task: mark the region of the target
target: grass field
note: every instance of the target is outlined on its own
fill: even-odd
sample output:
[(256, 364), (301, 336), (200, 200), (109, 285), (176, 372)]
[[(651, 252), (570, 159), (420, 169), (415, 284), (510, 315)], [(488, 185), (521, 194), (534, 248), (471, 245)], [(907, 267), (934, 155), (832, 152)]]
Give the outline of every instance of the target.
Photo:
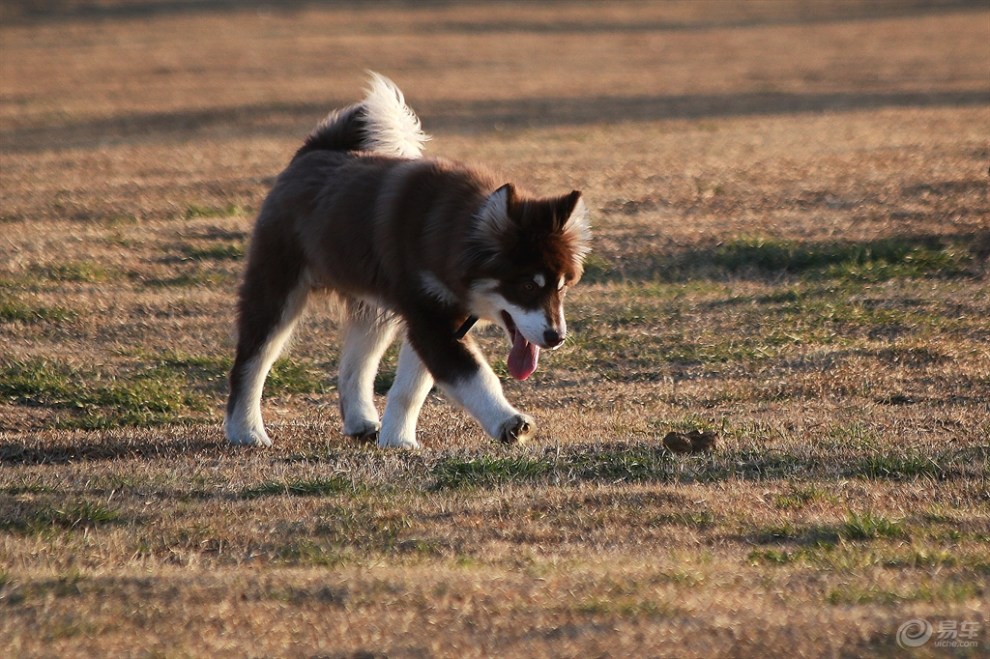
[[(0, 656), (387, 656), (736, 657), (985, 656), (990, 649), (990, 192), (990, 7), (984, 2), (767, 1), (763, 2), (266, 3), (130, 1), (34, 3), (9, 0), (0, 14)], [(503, 381), (510, 399), (539, 421), (537, 440), (504, 449), (434, 392), (420, 419), (420, 452), (379, 451), (342, 438), (336, 400), (337, 323), (330, 305), (314, 304), (266, 388), (265, 413), (276, 446), (266, 450), (228, 447), (220, 427), (232, 350), (232, 306), (253, 217), (276, 174), (325, 111), (358, 99), (368, 68), (394, 77), (434, 138), (428, 152), (487, 164), (537, 192), (585, 191), (596, 234), (584, 281), (567, 297), (572, 338), (525, 383)], [(925, 618), (955, 646), (898, 647), (897, 630), (913, 618)], [(668, 431), (717, 432), (712, 453), (674, 456), (661, 443)], [(490, 329), (479, 336), (497, 371), (505, 374), (506, 341)], [(397, 356), (391, 351), (377, 384), (386, 393)]]

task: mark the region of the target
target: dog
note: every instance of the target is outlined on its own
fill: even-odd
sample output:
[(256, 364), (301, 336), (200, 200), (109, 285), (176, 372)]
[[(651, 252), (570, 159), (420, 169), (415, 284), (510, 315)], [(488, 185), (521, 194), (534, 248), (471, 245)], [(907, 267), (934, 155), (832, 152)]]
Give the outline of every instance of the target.
[[(579, 190), (557, 197), (536, 197), (480, 168), (422, 156), (423, 143), (429, 139), (398, 87), (386, 77), (373, 73), (363, 102), (330, 113), (310, 135), (275, 182), (257, 216), (238, 300), (236, 354), (229, 378), (229, 396), (224, 423), (226, 437), (233, 444), (271, 446), (261, 413), (262, 389), (269, 370), (286, 343), (310, 293), (327, 289), (340, 297), (344, 314), (338, 378), (343, 434), (389, 447), (418, 448), (416, 425), (421, 407), (434, 384), (475, 418), (489, 435), (507, 444), (524, 441), (535, 433), (535, 421), (507, 402), (499, 380), (467, 332), (478, 319), (501, 326), (509, 342), (508, 371), (522, 381), (536, 369), (541, 350), (559, 348), (567, 334), (563, 305), (565, 293), (580, 280), (591, 237), (587, 209)], [(403, 335), (395, 377), (380, 422), (373, 400), (373, 382), (384, 351), (400, 331)]]

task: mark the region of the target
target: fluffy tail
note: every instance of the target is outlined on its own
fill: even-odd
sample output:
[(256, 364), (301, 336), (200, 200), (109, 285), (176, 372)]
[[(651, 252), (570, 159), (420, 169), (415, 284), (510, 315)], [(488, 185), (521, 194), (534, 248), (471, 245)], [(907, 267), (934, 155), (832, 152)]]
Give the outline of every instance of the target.
[(310, 151), (323, 150), (347, 151), (364, 150), (397, 157), (416, 158), (421, 157), (423, 144), (430, 137), (422, 131), (420, 119), (406, 104), (402, 93), (394, 83), (386, 77), (370, 71), (371, 78), (365, 99), (360, 103), (332, 112), (319, 124), (296, 154), (295, 159)]

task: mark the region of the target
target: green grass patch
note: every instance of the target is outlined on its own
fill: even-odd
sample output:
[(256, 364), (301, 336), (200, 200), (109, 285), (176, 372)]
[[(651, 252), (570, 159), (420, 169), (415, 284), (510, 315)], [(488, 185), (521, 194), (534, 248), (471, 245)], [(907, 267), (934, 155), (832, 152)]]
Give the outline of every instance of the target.
[(374, 380), (373, 389), (376, 394), (383, 395), (387, 394), (394, 383), (395, 375), (395, 368), (389, 368), (384, 364), (381, 366), (388, 370), (382, 370), (377, 373)]
[(476, 458), (465, 459), (459, 458), (449, 458), (442, 461), (433, 468), (434, 490), (487, 486), (510, 483), (526, 483), (541, 479), (551, 472), (552, 466), (547, 461), (521, 456), (501, 457), (484, 456)]
[(564, 482), (596, 481), (610, 483), (652, 481), (668, 482), (675, 480), (678, 468), (672, 454), (659, 444), (644, 444), (588, 446), (563, 453), (545, 453), (542, 457), (520, 456), (486, 456), (470, 458), (448, 458), (433, 466), (432, 473), (434, 490), (507, 484), (523, 484), (543, 481)]
[(203, 247), (191, 245), (184, 245), (180, 248), (184, 258), (199, 261), (234, 261), (241, 260), (244, 256), (244, 245), (240, 243), (218, 243)]
[(88, 428), (103, 428), (120, 426), (148, 426), (181, 421), (187, 413), (205, 410), (203, 398), (189, 391), (186, 381), (176, 378), (163, 379), (149, 373), (121, 382), (113, 382), (85, 393), (81, 398), (82, 405), (91, 408), (79, 423)]
[(889, 451), (877, 450), (860, 459), (853, 469), (860, 477), (872, 480), (910, 480), (925, 477), (940, 479), (946, 477), (946, 468), (932, 456), (916, 452), (909, 452), (898, 454)]
[[(936, 336), (948, 334), (954, 336), (980, 331), (975, 317), (961, 315), (957, 309), (929, 297), (882, 296), (869, 284), (831, 280), (796, 280), (781, 288), (740, 295), (738, 286), (715, 285), (705, 280), (702, 292), (694, 292), (700, 282), (693, 280), (677, 283), (610, 284), (594, 305), (583, 300), (570, 311), (572, 332), (564, 349), (550, 356), (552, 367), (595, 371), (614, 381), (633, 382), (670, 379), (687, 368), (704, 368), (706, 373), (717, 374), (743, 366), (753, 369), (766, 364), (803, 372), (822, 371), (844, 362), (873, 360), (891, 367), (927, 368), (949, 363), (954, 357), (930, 347)], [(878, 337), (897, 337), (901, 344), (872, 347), (866, 343)], [(870, 395), (868, 380), (857, 393)], [(784, 391), (779, 395), (800, 395), (800, 391)]]
[(393, 553), (397, 551), (417, 553), (432, 553), (436, 543), (423, 539), (414, 539), (404, 542), (399, 538), (412, 527), (412, 522), (392, 500), (378, 498), (363, 498), (346, 505), (331, 505), (320, 511), (314, 531), (338, 550), (352, 548), (362, 553)]
[(23, 477), (19, 483), (11, 483), (6, 485), (0, 486), (0, 492), (10, 495), (37, 494), (50, 494), (55, 492), (56, 488), (38, 481), (27, 481)]
[(0, 522), (0, 528), (22, 534), (37, 534), (59, 529), (68, 530), (92, 528), (117, 523), (122, 519), (119, 512), (103, 504), (89, 501), (75, 501), (55, 504), (16, 506), (4, 512)]
[(644, 254), (634, 262), (624, 262), (624, 267), (633, 279), (681, 282), (702, 279), (723, 279), (728, 275), (736, 277), (761, 277), (790, 275), (812, 281), (821, 280), (864, 284), (886, 281), (897, 278), (968, 277), (977, 275), (982, 269), (978, 245), (963, 238), (949, 238), (932, 235), (896, 236), (859, 242), (851, 241), (827, 241), (813, 242), (789, 240), (765, 236), (742, 236), (711, 246), (702, 246), (668, 254)]
[(877, 604), (890, 605), (909, 600), (908, 597), (896, 591), (872, 587), (856, 585), (846, 585), (827, 592), (826, 601), (832, 605), (854, 605)]
[[(139, 364), (118, 367), (115, 373), (78, 368), (46, 359), (10, 360), (0, 359), (0, 395), (13, 403), (27, 407), (39, 407), (62, 411), (55, 423), (59, 428), (99, 429), (122, 426), (152, 426), (198, 419), (209, 407), (210, 401), (226, 392), (226, 379), (232, 361), (230, 357), (202, 356), (174, 352), (157, 355), (138, 352)], [(309, 364), (283, 360), (276, 364), (266, 384), (266, 393), (275, 395), (293, 393), (326, 393), (332, 389), (322, 371)]]
[(278, 562), (297, 566), (332, 567), (340, 565), (343, 561), (343, 557), (340, 552), (308, 538), (301, 538), (276, 548), (275, 555)]
[(774, 497), (774, 504), (778, 509), (787, 510), (799, 510), (816, 501), (831, 501), (835, 498), (820, 487), (809, 485), (804, 486), (792, 486), (788, 492), (780, 494)]
[[(591, 482), (677, 482), (685, 479), (703, 483), (737, 480), (791, 481), (808, 478), (827, 470), (833, 478), (835, 465), (824, 464), (817, 456), (749, 448), (691, 456), (676, 456), (658, 442), (636, 442), (578, 446), (559, 452), (548, 451), (539, 456), (518, 455), (447, 458), (434, 465), (430, 473), (435, 490), (503, 484), (543, 482), (564, 483)], [(942, 478), (958, 478), (977, 470), (981, 456), (969, 449), (944, 456), (937, 463)], [(773, 503), (780, 509), (797, 510), (816, 500), (834, 502), (835, 498), (821, 488), (808, 486), (795, 488), (776, 497)], [(864, 478), (862, 463), (875, 453), (875, 446), (864, 444), (844, 448), (855, 451), (864, 457), (850, 459), (848, 466), (839, 468), (843, 478)], [(856, 523), (861, 524), (864, 533), (870, 523), (881, 523), (869, 513), (853, 515), (844, 531), (830, 529), (829, 534), (836, 541), (840, 535), (849, 538), (856, 537)], [(886, 471), (875, 475), (874, 480), (902, 480), (905, 475)], [(873, 532), (882, 534), (890, 530), (878, 526)]]
[(764, 545), (799, 545), (802, 551), (829, 551), (842, 541), (841, 531), (836, 526), (827, 524), (801, 526), (788, 521), (773, 524), (756, 528), (747, 538), (748, 542)]
[(754, 565), (788, 565), (798, 561), (797, 552), (779, 549), (757, 549), (749, 552), (747, 556), (747, 562)]
[(92, 261), (77, 261), (46, 265), (33, 268), (36, 274), (50, 281), (80, 283), (101, 283), (109, 280), (114, 273), (98, 262)]
[(652, 619), (667, 618), (680, 612), (676, 607), (651, 600), (625, 597), (616, 599), (603, 597), (590, 597), (582, 600), (575, 604), (574, 609), (576, 613), (591, 616), (603, 616), (639, 619)]
[(659, 443), (655, 445), (621, 445), (602, 447), (581, 452), (569, 457), (564, 467), (566, 475), (575, 476), (581, 480), (598, 480), (610, 482), (669, 481), (674, 479), (676, 472), (676, 464), (672, 454)]
[(204, 397), (192, 390), (185, 378), (150, 369), (107, 379), (104, 374), (84, 371), (51, 361), (36, 359), (32, 360), (0, 362), (0, 395), (18, 405), (52, 408), (69, 412), (68, 416), (60, 417), (56, 423), (60, 427), (95, 429), (123, 426), (146, 426), (177, 422), (185, 419), (191, 413), (203, 411), (206, 407)]
[(586, 256), (584, 263), (584, 269), (581, 281), (585, 284), (591, 284), (604, 282), (613, 278), (614, 272), (613, 265), (605, 258), (592, 252)]
[(874, 586), (863, 586), (855, 584), (844, 585), (831, 590), (826, 596), (826, 601), (833, 605), (859, 605), (870, 604), (893, 605), (906, 602), (958, 603), (982, 597), (986, 588), (977, 581), (964, 581), (949, 579), (933, 583), (926, 583), (900, 589), (887, 589)]
[(715, 515), (710, 511), (703, 510), (699, 511), (691, 511), (661, 514), (651, 519), (653, 524), (682, 526), (702, 530), (714, 527), (716, 523)]
[(265, 391), (269, 394), (297, 394), (314, 393), (325, 394), (333, 389), (326, 370), (317, 367), (311, 363), (283, 358), (277, 361), (271, 370), (265, 383)]
[(788, 521), (782, 523), (761, 527), (756, 533), (756, 541), (765, 544), (789, 541), (807, 541), (811, 536), (806, 537), (807, 530), (797, 527)]
[(142, 279), (141, 284), (149, 288), (186, 288), (215, 287), (233, 282), (233, 276), (226, 273), (213, 270), (198, 270), (193, 272), (183, 273), (170, 277)]
[[(754, 565), (764, 564), (777, 566), (792, 565), (802, 565), (830, 571), (854, 571), (867, 567), (874, 567), (879, 564), (874, 552), (838, 543), (838, 536), (831, 527), (813, 527), (802, 532), (796, 540), (799, 546), (786, 548), (765, 548), (755, 549), (748, 553), (746, 561)], [(813, 542), (807, 543), (808, 538), (815, 538)]]
[(226, 377), (233, 363), (232, 356), (195, 355), (177, 351), (156, 354), (142, 351), (137, 355), (151, 362), (157, 369), (187, 374), (198, 379), (207, 378)]
[(286, 481), (266, 481), (258, 485), (242, 490), (239, 496), (245, 499), (251, 499), (270, 496), (310, 496), (319, 497), (353, 493), (357, 491), (355, 484), (349, 479), (342, 476), (332, 476), (327, 478), (309, 479), (302, 479)]
[[(899, 553), (895, 556), (888, 553), (888, 544), (880, 544), (878, 550), (869, 542), (879, 540), (904, 540), (910, 537), (903, 523), (872, 512), (859, 513), (850, 512), (841, 523), (834, 525), (820, 525), (800, 526), (787, 522), (758, 529), (747, 537), (747, 541), (765, 545), (785, 545), (780, 548), (758, 548), (748, 553), (747, 560), (754, 564), (782, 565), (800, 563), (836, 570), (849, 570), (870, 566), (891, 566), (910, 563), (909, 558)], [(919, 548), (914, 552), (911, 567), (923, 565), (926, 560), (945, 565), (951, 564), (945, 554), (932, 555), (929, 550)]]
[(802, 565), (828, 571), (854, 573), (866, 568), (880, 568), (898, 570), (917, 570), (925, 572), (935, 569), (960, 567), (980, 571), (984, 564), (969, 558), (958, 558), (950, 550), (928, 547), (912, 547), (905, 550), (900, 543), (895, 545), (885, 544), (880, 545), (851, 542), (833, 543), (821, 542), (816, 544), (791, 547), (754, 549), (747, 554), (747, 562), (756, 565)]
[(65, 307), (34, 304), (28, 304), (0, 290), (0, 322), (18, 322), (30, 324), (50, 322), (55, 323), (70, 321), (78, 317), (76, 312)]
[(713, 250), (712, 259), (716, 265), (732, 273), (768, 273), (781, 272), (844, 280), (866, 282), (886, 281), (895, 278), (915, 278), (936, 276), (951, 277), (969, 274), (973, 259), (968, 249), (946, 242), (936, 237), (894, 237), (864, 242), (850, 242), (838, 241), (818, 243), (805, 243), (767, 238), (743, 238), (730, 241)]
[[(525, 455), (491, 456), (466, 458), (454, 457), (439, 461), (431, 470), (434, 490), (500, 484), (544, 482), (561, 483), (600, 482), (609, 483), (632, 482), (670, 482), (688, 481), (706, 483), (736, 480), (788, 481), (805, 480), (824, 473), (830, 478), (836, 477), (836, 468), (842, 478), (863, 478), (862, 465), (855, 455), (843, 466), (821, 461), (817, 454), (793, 453), (754, 448), (743, 448), (689, 456), (674, 455), (657, 440), (625, 443), (606, 443), (575, 446), (559, 451), (548, 450), (539, 456)], [(983, 451), (967, 449), (940, 456), (937, 461), (943, 479), (961, 478), (978, 471), (986, 458)], [(777, 496), (773, 503), (780, 509), (797, 510), (814, 501), (836, 502), (835, 496), (817, 486), (793, 486), (789, 492)], [(875, 446), (868, 443), (844, 447), (844, 451), (855, 451), (864, 460), (876, 452)], [(902, 480), (901, 474), (884, 473), (874, 480)], [(835, 542), (841, 534), (839, 528), (821, 530)], [(865, 525), (874, 520), (867, 512), (858, 521)], [(853, 536), (856, 520), (854, 515), (847, 530)], [(732, 435), (732, 429), (721, 429), (722, 436)], [(816, 536), (801, 540), (808, 542), (822, 540)]]
[(247, 214), (247, 210), (234, 203), (229, 203), (225, 205), (207, 205), (191, 204), (187, 206), (183, 213), (183, 219), (223, 218), (235, 217)]
[(76, 374), (70, 368), (40, 359), (0, 362), (0, 394), (17, 403), (38, 406), (68, 406), (74, 404), (79, 392), (78, 387), (73, 380)]
[(885, 557), (881, 560), (884, 567), (900, 569), (905, 568), (925, 569), (953, 567), (961, 562), (949, 549), (924, 547), (913, 547), (906, 551), (899, 551)]
[(838, 531), (843, 539), (855, 541), (870, 540), (881, 538), (890, 538), (897, 539), (906, 538), (908, 534), (900, 522), (892, 520), (882, 515), (867, 511), (863, 513), (850, 512)]
[(153, 353), (139, 349), (132, 354), (147, 365), (146, 375), (166, 381), (185, 381), (190, 389), (208, 395), (221, 395), (226, 393), (227, 379), (233, 360), (232, 355), (215, 356), (211, 355), (196, 355), (178, 351), (171, 351), (163, 353)]
[(714, 340), (708, 339), (694, 340), (683, 336), (667, 341), (663, 347), (663, 355), (667, 362), (683, 365), (697, 364), (702, 365), (712, 365), (732, 363), (753, 363), (775, 357), (780, 353), (779, 346), (797, 343), (791, 336), (769, 334), (765, 336), (750, 338), (735, 338)]
[(140, 373), (121, 381), (114, 381), (83, 393), (79, 399), (87, 414), (77, 423), (88, 428), (102, 428), (120, 426), (148, 426), (182, 421), (189, 413), (203, 411), (206, 407), (203, 397), (194, 393), (184, 379), (176, 377), (164, 377), (153, 371), (146, 373)]

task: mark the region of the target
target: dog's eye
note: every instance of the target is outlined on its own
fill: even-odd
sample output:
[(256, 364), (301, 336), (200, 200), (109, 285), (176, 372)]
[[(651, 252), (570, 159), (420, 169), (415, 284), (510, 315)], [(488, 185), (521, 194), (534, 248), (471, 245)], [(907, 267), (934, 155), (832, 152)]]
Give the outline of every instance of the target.
[(522, 283), (522, 290), (527, 293), (532, 293), (537, 290), (537, 286), (535, 282), (531, 280), (527, 280)]

